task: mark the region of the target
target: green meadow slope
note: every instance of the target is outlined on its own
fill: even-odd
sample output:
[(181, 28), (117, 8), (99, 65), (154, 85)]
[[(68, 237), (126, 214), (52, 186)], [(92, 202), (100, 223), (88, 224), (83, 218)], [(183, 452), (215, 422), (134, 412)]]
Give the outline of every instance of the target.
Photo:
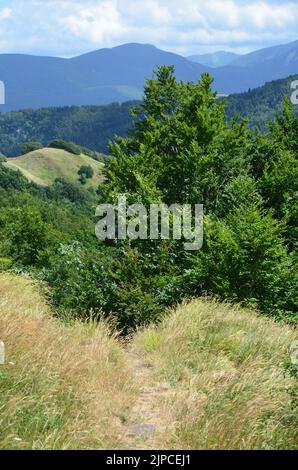
[(103, 180), (102, 172), (103, 164), (83, 154), (79, 155), (75, 155), (63, 150), (51, 148), (45, 148), (40, 150), (34, 151), (22, 156), (14, 158), (9, 158), (5, 165), (12, 169), (21, 171), (27, 179), (38, 184), (46, 186), (54, 183), (55, 179), (62, 178), (73, 183), (78, 180), (78, 171), (81, 166), (90, 165), (94, 171), (94, 177), (86, 182), (87, 186), (97, 187)]

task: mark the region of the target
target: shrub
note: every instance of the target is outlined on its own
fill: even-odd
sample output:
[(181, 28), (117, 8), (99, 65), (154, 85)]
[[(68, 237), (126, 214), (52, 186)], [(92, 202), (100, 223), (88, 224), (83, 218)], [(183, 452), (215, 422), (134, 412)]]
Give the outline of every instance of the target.
[(79, 155), (81, 154), (81, 150), (79, 146), (71, 142), (69, 142), (62, 140), (53, 140), (49, 145), (50, 148), (61, 149), (66, 151), (75, 155)]
[(21, 154), (24, 155), (30, 152), (38, 150), (43, 148), (43, 146), (41, 143), (37, 142), (27, 142), (22, 145), (20, 149), (21, 150)]
[(78, 169), (79, 181), (83, 184), (85, 184), (87, 179), (92, 179), (92, 178), (94, 175), (94, 171), (90, 165), (86, 165), (88, 166), (81, 166), (79, 170)]

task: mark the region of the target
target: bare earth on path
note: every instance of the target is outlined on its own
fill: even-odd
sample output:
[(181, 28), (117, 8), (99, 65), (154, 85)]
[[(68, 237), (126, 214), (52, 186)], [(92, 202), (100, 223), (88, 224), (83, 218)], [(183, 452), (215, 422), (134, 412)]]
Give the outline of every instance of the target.
[(144, 358), (140, 357), (133, 351), (128, 351), (129, 362), (133, 370), (136, 385), (139, 389), (139, 393), (136, 401), (132, 409), (127, 426), (125, 448), (136, 449), (162, 449), (162, 445), (163, 441), (162, 436), (171, 431), (172, 424), (167, 423), (165, 410), (168, 402), (173, 398), (174, 391), (168, 383), (158, 381), (154, 376), (154, 372), (152, 367)]

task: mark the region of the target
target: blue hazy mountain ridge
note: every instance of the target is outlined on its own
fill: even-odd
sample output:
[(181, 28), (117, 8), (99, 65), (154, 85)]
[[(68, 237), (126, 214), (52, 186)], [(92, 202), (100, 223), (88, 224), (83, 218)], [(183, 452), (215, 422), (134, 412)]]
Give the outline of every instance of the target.
[(230, 52), (222, 51), (218, 51), (213, 53), (207, 54), (200, 54), (188, 56), (187, 59), (194, 62), (199, 63), (206, 66), (216, 68), (218, 67), (227, 65), (233, 62), (237, 58), (241, 55)]
[(176, 75), (179, 80), (198, 80), (202, 72), (212, 70), (191, 62), (179, 55), (162, 51), (153, 46), (136, 44), (128, 44), (110, 49), (103, 49), (70, 59), (66, 59), (15, 54), (0, 54), (0, 79), (5, 83), (6, 91), (6, 104), (0, 108), (3, 111), (31, 108), (37, 108), (55, 106), (82, 105), (96, 105), (127, 101), (131, 99), (140, 99), (146, 78), (152, 74), (154, 68), (158, 65), (175, 65)]
[(238, 93), (262, 86), (264, 83), (287, 77), (298, 73), (298, 40), (288, 44), (262, 49), (242, 56), (238, 58), (229, 65), (214, 70), (213, 74), (215, 77), (214, 85), (216, 89), (223, 90), (224, 93)]
[(260, 64), (265, 65), (269, 64), (273, 61), (278, 62), (277, 66), (287, 66), (293, 63), (298, 63), (298, 40), (287, 44), (269, 47), (258, 50), (245, 55), (240, 56), (233, 61), (233, 65), (242, 67), (255, 66)]
[(145, 80), (152, 75), (153, 70), (159, 65), (175, 65), (177, 79), (185, 81), (197, 81), (203, 72), (209, 72), (214, 78), (214, 89), (226, 94), (242, 92), (262, 85), (266, 82), (289, 76), (298, 73), (298, 40), (290, 44), (263, 49), (237, 58), (230, 64), (216, 68), (191, 61), (177, 54), (160, 50), (154, 46), (141, 44), (127, 44), (109, 49), (102, 49), (69, 59), (36, 56), (17, 54), (0, 54), (0, 79), (5, 83), (6, 91), (6, 104), (0, 107), (1, 111), (58, 106), (85, 105), (98, 105), (137, 99), (141, 98)]

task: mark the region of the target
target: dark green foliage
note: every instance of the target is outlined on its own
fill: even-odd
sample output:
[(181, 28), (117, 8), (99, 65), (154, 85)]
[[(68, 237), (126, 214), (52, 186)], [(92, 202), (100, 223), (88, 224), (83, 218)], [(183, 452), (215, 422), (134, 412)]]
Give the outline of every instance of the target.
[(297, 74), (289, 77), (267, 83), (263, 86), (248, 91), (243, 93), (235, 94), (230, 95), (225, 101), (227, 103), (226, 112), (229, 122), (237, 114), (248, 119), (250, 126), (254, 126), (263, 131), (268, 130), (269, 121), (274, 119), (279, 114), (282, 112), (284, 98), (286, 97), (290, 98), (293, 91), (291, 88), (291, 83), (298, 78)]
[(46, 220), (44, 212), (33, 205), (7, 209), (0, 217), (0, 227), (3, 228), (3, 234), (7, 245), (6, 250), (7, 255), (17, 263), (27, 266), (43, 267), (49, 264), (51, 255), (54, 249), (62, 240), (58, 231), (54, 230)]
[[(41, 142), (45, 148), (52, 140), (61, 140), (73, 142), (80, 146), (102, 153), (106, 154), (108, 150), (108, 142), (113, 138), (115, 134), (123, 136), (131, 124), (130, 110), (134, 104), (134, 101), (121, 104), (116, 103), (104, 106), (92, 106), (53, 108), (48, 108), (36, 110), (26, 110), (4, 113), (0, 113), (0, 151), (9, 156), (19, 156), (21, 145), (28, 141), (36, 140)], [(84, 148), (82, 152), (94, 158), (98, 153), (91, 155)]]
[(51, 263), (51, 267), (45, 274), (45, 278), (50, 284), (53, 290), (52, 300), (56, 306), (73, 311), (77, 315), (85, 315), (92, 310), (94, 314), (99, 315), (112, 312), (116, 306), (114, 301), (116, 288), (117, 287), (110, 274), (108, 260), (107, 252), (103, 253), (98, 250), (90, 251), (91, 246), (86, 247), (78, 242), (74, 242), (69, 244), (62, 244), (54, 255)]
[(85, 191), (80, 186), (64, 180), (59, 178), (57, 178), (52, 186), (44, 188), (44, 190), (47, 196), (58, 201), (62, 200), (66, 200), (79, 205), (85, 205), (87, 206), (94, 201), (94, 195), (92, 195), (92, 190)]
[(218, 294), (223, 298), (240, 300), (251, 306), (260, 306), (262, 310), (276, 315), (283, 316), (285, 312), (293, 312), (294, 319), (295, 305), (298, 301), (297, 294), (293, 288), (292, 283), (296, 282), (293, 260), (289, 255), (282, 236), (284, 227), (273, 218), (271, 214), (259, 208), (257, 204), (241, 205), (223, 221), (205, 220), (205, 246), (196, 259), (193, 266), (183, 281), (196, 292), (200, 293), (200, 286), (204, 286), (204, 290)]
[(27, 142), (22, 145), (21, 146), (20, 150), (22, 155), (24, 155), (30, 152), (32, 152), (36, 150), (42, 149), (43, 147), (41, 143), (37, 142)]
[[(234, 120), (229, 128), (226, 124), (222, 105), (211, 91), (211, 78), (206, 74), (198, 84), (178, 84), (170, 68), (159, 68), (154, 79), (147, 81), (144, 102), (136, 112), (136, 123), (128, 138), (121, 138), (111, 146), (112, 157), (108, 160), (106, 170), (107, 182), (101, 190), (103, 199), (115, 200), (117, 194), (125, 193), (130, 200), (136, 200), (146, 205), (151, 202), (180, 203), (205, 203), (205, 242), (202, 250), (197, 253), (185, 253), (178, 242), (130, 243), (124, 250), (126, 258), (117, 276), (124, 283), (121, 308), (124, 316), (134, 315), (137, 323), (158, 314), (160, 305), (168, 305), (179, 301), (186, 296), (200, 295), (205, 292), (257, 306), (266, 313), (297, 320), (297, 261), (293, 247), (297, 244), (296, 217), (297, 173), (296, 127), (298, 122), (287, 105), (283, 114), (267, 135), (257, 136), (248, 130), (246, 122)], [(162, 245), (165, 249), (162, 260), (157, 254)], [(147, 309), (139, 303), (145, 297)]]
[(50, 141), (49, 146), (50, 148), (61, 149), (66, 151), (75, 155), (79, 155), (81, 154), (81, 150), (80, 147), (75, 144), (71, 142), (67, 142), (62, 140), (55, 140), (51, 142)]
[(94, 171), (90, 165), (83, 165), (83, 167), (82, 165), (78, 171), (79, 178), (79, 182), (80, 180), (81, 184), (85, 184), (87, 180), (88, 179), (92, 179), (92, 178), (94, 175)]
[(15, 171), (11, 169), (7, 168), (0, 163), (0, 188), (6, 189), (6, 190), (10, 189), (14, 189), (19, 191), (22, 190), (26, 189), (29, 185), (27, 180), (19, 170)]

